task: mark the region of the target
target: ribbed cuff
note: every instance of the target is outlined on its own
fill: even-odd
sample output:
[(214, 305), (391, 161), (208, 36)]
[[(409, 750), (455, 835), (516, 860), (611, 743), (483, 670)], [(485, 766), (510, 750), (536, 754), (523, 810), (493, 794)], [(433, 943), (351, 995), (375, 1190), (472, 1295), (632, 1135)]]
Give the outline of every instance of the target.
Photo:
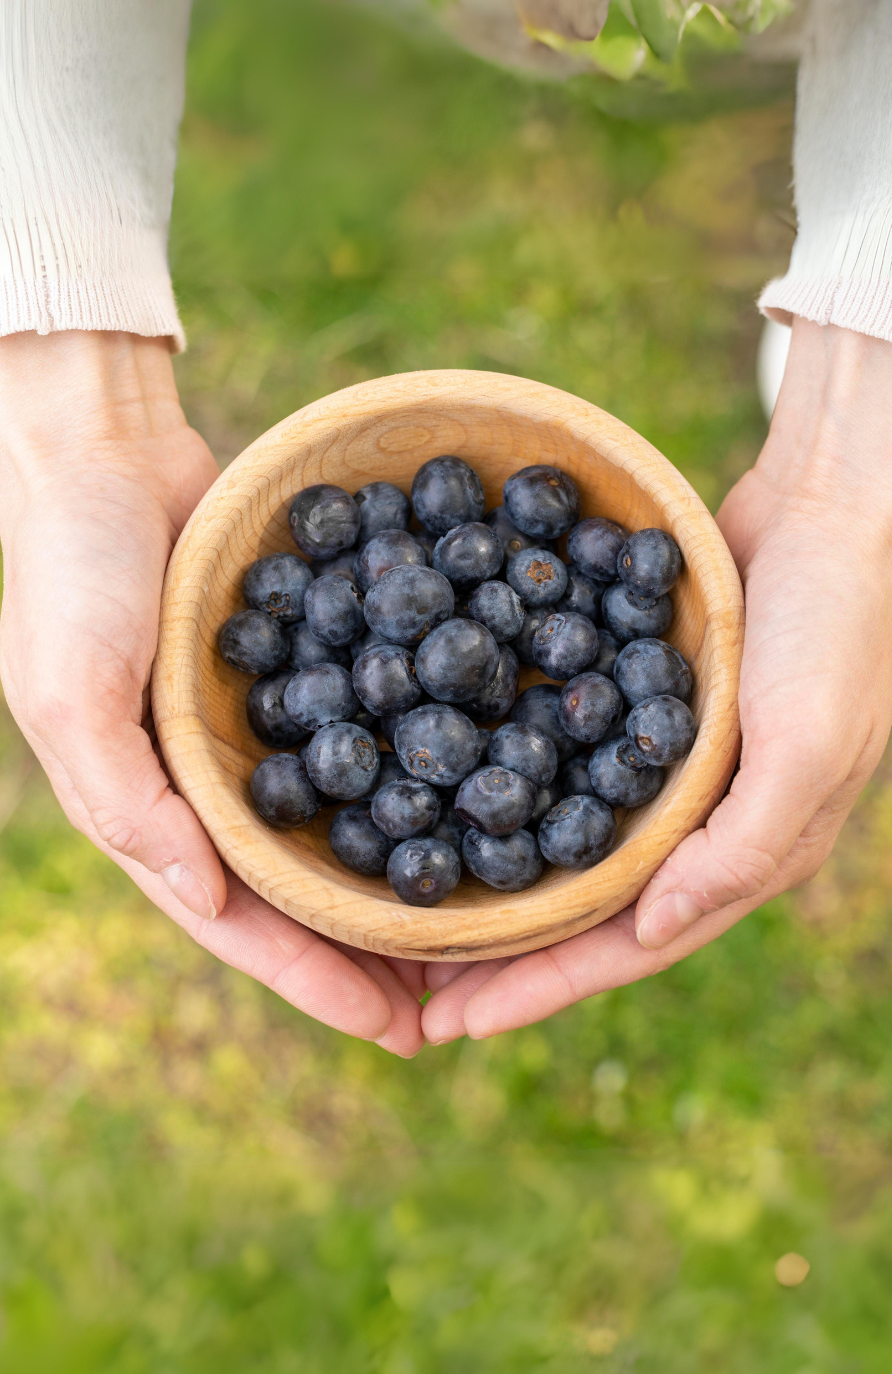
[(150, 337), (168, 336), (172, 341), (174, 353), (183, 351), (187, 343), (177, 311), (170, 280), (166, 275), (160, 279), (126, 278), (118, 280), (101, 280), (53, 278), (34, 280), (0, 277), (0, 336), (33, 330), (42, 335), (67, 330), (122, 331)]
[(858, 279), (809, 278), (792, 272), (767, 284), (758, 301), (759, 309), (768, 317), (784, 324), (791, 325), (793, 316), (799, 316), (822, 325), (831, 324), (892, 342), (892, 282)]

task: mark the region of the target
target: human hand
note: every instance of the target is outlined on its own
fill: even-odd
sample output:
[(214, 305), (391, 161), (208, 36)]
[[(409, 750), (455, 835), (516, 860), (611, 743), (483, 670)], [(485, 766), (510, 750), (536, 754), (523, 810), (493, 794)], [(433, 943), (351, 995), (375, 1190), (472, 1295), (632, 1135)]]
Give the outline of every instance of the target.
[(419, 998), (424, 989), (421, 965), (374, 956), (324, 939), (272, 908), (225, 869), (188, 803), (171, 789), (155, 746), (147, 691), (156, 644), (162, 581), (173, 544), (195, 505), (219, 473), (213, 456), (181, 412), (166, 341), (121, 334), (73, 331), (45, 336), (22, 334), (0, 338), (0, 535), (4, 558), (4, 591), (0, 624), (0, 672), (10, 708), (44, 768), (70, 821), (131, 876), (152, 901), (219, 958), (265, 983), (294, 1005), (325, 1023), (406, 1056), (421, 1047)]
[(473, 964), (427, 965), (426, 976), (432, 995), (421, 1020), (427, 1039), (438, 1044), (466, 1033), (479, 1039), (531, 1023), (588, 996), (661, 971), (723, 933), (755, 907), (812, 877), (826, 859), (850, 810), (883, 754), (892, 717), (892, 343), (796, 319), (784, 381), (769, 435), (757, 464), (732, 490), (717, 516), (746, 586), (747, 619), (740, 692), (743, 743), (740, 765), (729, 792), (702, 829), (685, 839), (659, 869), (632, 908), (563, 943), (524, 956)]

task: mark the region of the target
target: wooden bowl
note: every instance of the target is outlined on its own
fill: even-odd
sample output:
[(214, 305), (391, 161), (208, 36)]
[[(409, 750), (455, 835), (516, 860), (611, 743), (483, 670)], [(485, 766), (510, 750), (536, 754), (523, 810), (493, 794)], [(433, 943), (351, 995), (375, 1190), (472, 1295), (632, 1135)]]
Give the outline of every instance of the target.
[[(173, 553), (164, 588), (159, 645), (153, 680), (153, 710), (159, 739), (174, 783), (196, 812), (225, 862), (255, 891), (288, 915), (340, 941), (388, 955), (427, 960), (461, 960), (522, 952), (557, 942), (606, 919), (634, 900), (664, 859), (715, 807), (729, 781), (739, 750), (737, 695), (743, 631), (743, 600), (735, 564), (709, 512), (679, 472), (638, 434), (594, 405), (543, 384), (507, 375), (455, 370), (396, 375), (356, 385), (310, 404), (260, 437), (223, 473), (191, 517)], [(462, 456), (483, 479), (488, 506), (500, 504), (503, 481), (516, 469), (544, 461), (571, 473), (582, 492), (582, 514), (603, 514), (633, 529), (658, 526), (671, 532), (681, 547), (686, 567), (673, 593), (677, 613), (668, 636), (692, 664), (698, 736), (689, 758), (673, 767), (654, 803), (619, 816), (618, 844), (605, 861), (584, 872), (550, 868), (535, 886), (522, 893), (502, 894), (466, 874), (448, 901), (428, 910), (398, 902), (384, 878), (368, 879), (347, 870), (333, 857), (327, 842), (329, 811), (295, 832), (272, 830), (252, 809), (248, 783), (255, 764), (269, 752), (248, 730), (244, 704), (250, 678), (225, 664), (216, 648), (220, 625), (241, 606), (241, 578), (253, 560), (277, 550), (295, 550), (286, 518), (293, 494), (312, 483), (331, 482), (353, 492), (372, 479), (389, 479), (407, 491), (420, 464), (443, 452)], [(527, 672), (520, 686), (543, 677)]]

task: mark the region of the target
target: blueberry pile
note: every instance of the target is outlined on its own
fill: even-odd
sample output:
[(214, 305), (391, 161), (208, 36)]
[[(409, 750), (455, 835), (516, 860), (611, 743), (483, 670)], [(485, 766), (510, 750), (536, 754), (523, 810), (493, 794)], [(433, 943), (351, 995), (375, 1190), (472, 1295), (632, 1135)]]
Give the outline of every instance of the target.
[[(487, 513), (480, 477), (463, 459), (443, 455), (424, 464), (413, 479), (410, 498), (389, 482), (373, 481), (354, 495), (324, 483), (300, 491), (290, 507), (290, 530), (301, 553), (277, 552), (252, 564), (243, 581), (246, 608), (231, 616), (220, 630), (219, 649), (227, 663), (257, 677), (247, 692), (247, 718), (253, 733), (273, 752), (254, 769), (250, 794), (264, 821), (285, 829), (305, 825), (324, 807), (334, 807), (328, 838), (335, 857), (356, 873), (387, 877), (394, 892), (408, 905), (431, 906), (449, 896), (465, 866), (482, 881), (504, 892), (521, 891), (537, 881), (546, 863), (581, 870), (602, 861), (616, 840), (615, 809), (641, 806), (656, 797), (668, 766), (690, 752), (696, 729), (690, 708), (693, 678), (683, 655), (662, 639), (673, 618), (671, 591), (682, 569), (681, 551), (669, 534), (654, 528), (631, 532), (607, 518), (580, 516), (580, 492), (571, 477), (551, 465), (529, 465), (504, 483), (503, 504)], [(518, 690), (521, 667), (536, 668), (551, 681)], [(557, 550), (566, 535), (566, 560)]]

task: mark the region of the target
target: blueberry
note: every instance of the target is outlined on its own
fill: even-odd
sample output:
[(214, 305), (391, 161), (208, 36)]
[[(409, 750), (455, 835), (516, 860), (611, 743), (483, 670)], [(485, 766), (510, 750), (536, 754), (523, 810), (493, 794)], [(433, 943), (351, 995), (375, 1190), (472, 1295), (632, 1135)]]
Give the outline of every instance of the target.
[(284, 626), (295, 623), (303, 618), (305, 593), (313, 579), (313, 574), (307, 564), (299, 556), (288, 553), (276, 553), (258, 560), (248, 569), (242, 584), (244, 598), (249, 607), (263, 611)]
[(589, 775), (592, 791), (610, 806), (632, 808), (647, 804), (657, 795), (664, 780), (663, 770), (650, 765), (628, 736), (621, 738), (613, 738), (598, 745), (589, 759)]
[(541, 731), (531, 726), (510, 722), (501, 726), (490, 734), (488, 755), (490, 763), (512, 770), (530, 779), (537, 788), (545, 786), (555, 778), (558, 766), (557, 752), (551, 739)]
[[(339, 799), (332, 797), (317, 788), (320, 806), (324, 808), (339, 806)], [(309, 745), (313, 737), (301, 746), (298, 751), (298, 756), (306, 768)]]
[(322, 727), (311, 739), (306, 750), (306, 768), (316, 787), (337, 800), (354, 800), (367, 794), (376, 780), (379, 770), (379, 755), (373, 736), (366, 730), (349, 722), (339, 722)]
[(458, 784), (477, 766), (480, 755), (480, 745), (477, 728), (466, 715), (450, 705), (432, 704), (419, 707), (409, 713), (396, 729), (394, 747), (406, 772), (424, 781), (446, 788)]
[(586, 868), (598, 863), (607, 855), (616, 838), (616, 822), (612, 811), (603, 801), (591, 795), (578, 795), (565, 798), (547, 814), (539, 826), (538, 842), (544, 858), (555, 865), (571, 868)]
[(672, 588), (680, 575), (682, 564), (681, 552), (675, 540), (661, 529), (649, 528), (635, 532), (629, 536), (619, 553), (616, 566), (618, 575), (633, 594), (643, 598), (655, 599), (664, 595)]
[(288, 631), (289, 650), (287, 664), (295, 671), (315, 666), (321, 663), (332, 663), (350, 670), (352, 662), (350, 649), (344, 646), (336, 646), (325, 644), (314, 635), (306, 621), (302, 621)]
[(550, 684), (535, 684), (520, 694), (510, 712), (510, 719), (515, 722), (532, 726), (550, 738), (557, 751), (559, 762), (565, 762), (578, 751), (578, 743), (563, 728), (559, 719), (560, 687)]
[(405, 904), (425, 907), (432, 906), (449, 896), (458, 883), (461, 873), (461, 860), (453, 847), (445, 841), (427, 835), (403, 841), (393, 851), (387, 864), (387, 877), (394, 892)]
[(505, 643), (516, 638), (522, 632), (525, 616), (523, 604), (515, 591), (504, 582), (490, 580), (485, 581), (474, 589), (468, 601), (468, 613), (472, 619), (482, 624), (490, 631), (497, 643)]
[(632, 641), (624, 647), (617, 657), (614, 667), (614, 678), (629, 705), (633, 706), (653, 696), (668, 695), (688, 703), (692, 690), (692, 677), (690, 669), (684, 658), (674, 647), (659, 639), (644, 638)]
[(371, 807), (368, 802), (359, 802), (339, 810), (332, 818), (329, 830), (329, 843), (334, 854), (345, 866), (368, 877), (382, 876), (386, 871), (388, 860), (395, 846), (395, 842), (379, 830), (372, 820)]
[(533, 641), (536, 633), (541, 625), (552, 613), (552, 608), (547, 606), (527, 611), (525, 615), (523, 625), (517, 636), (512, 642), (512, 646), (520, 662), (529, 667), (535, 666), (535, 661), (533, 655)]
[(426, 529), (442, 536), (456, 526), (481, 520), (485, 510), (485, 501), (481, 481), (476, 472), (460, 458), (446, 455), (429, 460), (418, 469), (412, 483), (411, 500), (416, 518)]
[(545, 675), (557, 680), (565, 681), (583, 671), (592, 661), (596, 655), (598, 646), (598, 633), (592, 621), (583, 615), (573, 612), (555, 612), (546, 619), (539, 628), (533, 640), (533, 654), (536, 665)]
[(598, 614), (604, 590), (608, 584), (587, 576), (571, 565), (568, 569), (567, 590), (555, 607), (560, 611), (571, 611), (585, 616), (594, 621)]
[(492, 732), (478, 725), (478, 739), (480, 747), (479, 765), (488, 761), (489, 747), (492, 740)]
[(562, 796), (593, 794), (588, 771), (589, 755), (579, 754), (567, 762), (560, 771), (559, 779)]
[(662, 596), (652, 603), (643, 602), (631, 593), (622, 582), (616, 582), (608, 588), (602, 599), (601, 614), (607, 628), (622, 645), (637, 638), (659, 637), (668, 629), (673, 617), (672, 599), (667, 595)]
[(462, 843), (462, 857), (473, 874), (484, 882), (500, 891), (513, 892), (525, 890), (534, 884), (541, 875), (543, 864), (541, 853), (534, 837), (528, 830), (521, 829), (510, 835), (501, 837), (487, 835), (475, 829), (468, 829)]
[(499, 646), (485, 627), (472, 620), (451, 619), (431, 631), (418, 647), (415, 656), (415, 669), (419, 683), (436, 700), (452, 703), (465, 701), (476, 697), (490, 685), (499, 667)]
[(253, 771), (250, 784), (251, 795), (256, 809), (263, 819), (272, 825), (284, 828), (296, 828), (309, 822), (319, 812), (320, 800), (302, 760), (291, 753), (278, 753), (269, 756), (260, 762)]
[(379, 728), (384, 737), (393, 749), (396, 730), (401, 723), (410, 714), (409, 710), (381, 714)]
[(488, 834), (502, 835), (509, 834), (526, 825), (533, 812), (538, 789), (530, 779), (510, 769), (491, 764), (472, 772), (462, 783), (457, 794), (455, 804), (458, 814), (472, 825)]
[(507, 714), (516, 699), (519, 674), (519, 666), (516, 655), (509, 645), (503, 643), (499, 648), (499, 663), (495, 676), (487, 687), (475, 697), (463, 703), (465, 711), (475, 720), (484, 721), (496, 720)]
[(620, 650), (620, 646), (613, 634), (607, 630), (599, 629), (598, 634), (598, 652), (596, 657), (590, 665), (590, 670), (600, 673), (605, 676), (612, 677), (616, 659)]
[(350, 654), (354, 663), (360, 657), (364, 654), (366, 650), (376, 645), (386, 644), (391, 643), (374, 631), (367, 629), (360, 639), (353, 642), (349, 647)]
[(296, 495), (290, 507), (289, 520), (292, 536), (302, 551), (312, 558), (330, 559), (356, 542), (361, 525), (359, 510), (353, 498), (340, 487), (327, 484), (316, 484), (305, 489)]
[(502, 545), (504, 564), (522, 550), (537, 547), (545, 547), (554, 552), (550, 541), (537, 540), (525, 534), (517, 528), (509, 518), (503, 506), (498, 506), (486, 514), (483, 522), (497, 534)]
[(378, 715), (407, 711), (417, 704), (421, 695), (421, 688), (416, 677), (413, 652), (403, 646), (387, 643), (370, 646), (354, 663), (352, 676), (354, 689), (359, 699), (368, 710)]
[(410, 776), (403, 767), (395, 753), (379, 750), (379, 773), (369, 792), (363, 795), (370, 798), (382, 787), (389, 783), (397, 780), (406, 779)]
[(411, 531), (413, 537), (421, 546), (424, 550), (430, 563), (433, 555), (433, 551), (440, 536), (428, 530), (422, 528), (417, 530)]
[(405, 840), (429, 831), (437, 823), (440, 813), (440, 801), (434, 790), (427, 784), (415, 779), (402, 779), (389, 782), (375, 792), (372, 802), (372, 817), (377, 827), (394, 840)]
[(503, 486), (503, 499), (506, 512), (513, 523), (526, 534), (535, 537), (554, 539), (567, 532), (578, 519), (580, 500), (578, 488), (571, 477), (555, 467), (540, 464), (524, 468), (510, 476)]
[(365, 617), (369, 627), (389, 641), (406, 645), (416, 644), (433, 629), (451, 617), (454, 609), (454, 593), (448, 580), (434, 569), (402, 565), (385, 573), (369, 590), (365, 603)]
[(604, 582), (612, 582), (617, 577), (617, 560), (620, 550), (629, 536), (629, 531), (613, 521), (599, 517), (589, 517), (579, 521), (568, 535), (567, 546), (568, 556), (580, 572), (591, 578)]
[(411, 514), (411, 504), (408, 497), (394, 484), (384, 481), (374, 481), (357, 490), (354, 499), (359, 510), (361, 526), (359, 538), (365, 541), (382, 530), (407, 529)]
[(308, 730), (317, 730), (335, 722), (349, 720), (359, 708), (359, 702), (353, 689), (351, 675), (345, 668), (331, 664), (321, 664), (303, 670), (293, 675), (285, 688), (283, 700), (286, 713), (294, 722)]
[(244, 672), (262, 674), (270, 673), (283, 666), (288, 658), (289, 644), (285, 634), (279, 624), (262, 611), (252, 609), (238, 612), (228, 618), (220, 630), (218, 642), (220, 653), (230, 665)]
[(380, 717), (376, 714), (370, 711), (364, 706), (360, 705), (357, 711), (349, 717), (351, 723), (359, 726), (374, 735), (380, 729)]
[(528, 607), (553, 606), (563, 596), (567, 586), (567, 568), (557, 555), (541, 548), (536, 548), (523, 551), (512, 558), (508, 564), (506, 574), (508, 583)]
[(618, 720), (623, 710), (623, 702), (621, 694), (613, 681), (595, 672), (585, 672), (574, 677), (566, 685), (560, 695), (558, 716), (562, 728), (575, 739), (587, 743), (596, 743), (604, 739)]
[(539, 825), (544, 817), (562, 798), (565, 794), (558, 781), (556, 780), (538, 789), (533, 813), (525, 828), (532, 833), (536, 833)]
[(248, 691), (246, 705), (248, 723), (255, 736), (265, 745), (280, 750), (290, 749), (298, 744), (308, 734), (306, 729), (292, 721), (285, 711), (283, 703), (284, 691), (294, 674), (288, 669), (257, 678)]
[(690, 752), (696, 735), (696, 725), (689, 707), (672, 695), (658, 695), (637, 704), (630, 713), (627, 723), (627, 734), (651, 764), (665, 766), (678, 760)]
[(464, 835), (468, 829), (467, 823), (459, 817), (452, 802), (444, 800), (441, 803), (440, 815), (437, 822), (429, 832), (431, 837), (444, 841), (452, 847), (459, 856), (461, 855), (462, 841)]
[(333, 558), (328, 560), (316, 559), (311, 560), (310, 567), (315, 578), (328, 575), (336, 575), (344, 577), (355, 584), (356, 580), (354, 569), (356, 554), (356, 549), (352, 546), (348, 549), (343, 551)]
[(411, 534), (403, 530), (385, 530), (374, 535), (361, 545), (355, 557), (354, 572), (357, 583), (364, 594), (380, 576), (392, 568), (405, 565), (427, 566), (428, 558), (424, 549)]
[(502, 545), (496, 533), (483, 523), (473, 522), (454, 527), (440, 538), (433, 551), (432, 566), (448, 578), (455, 588), (468, 589), (495, 577), (500, 570), (503, 559)]
[(337, 575), (330, 575), (316, 579), (308, 590), (305, 600), (306, 619), (312, 633), (325, 643), (334, 646), (347, 646), (364, 633), (365, 625), (362, 594), (356, 586), (346, 579)]

